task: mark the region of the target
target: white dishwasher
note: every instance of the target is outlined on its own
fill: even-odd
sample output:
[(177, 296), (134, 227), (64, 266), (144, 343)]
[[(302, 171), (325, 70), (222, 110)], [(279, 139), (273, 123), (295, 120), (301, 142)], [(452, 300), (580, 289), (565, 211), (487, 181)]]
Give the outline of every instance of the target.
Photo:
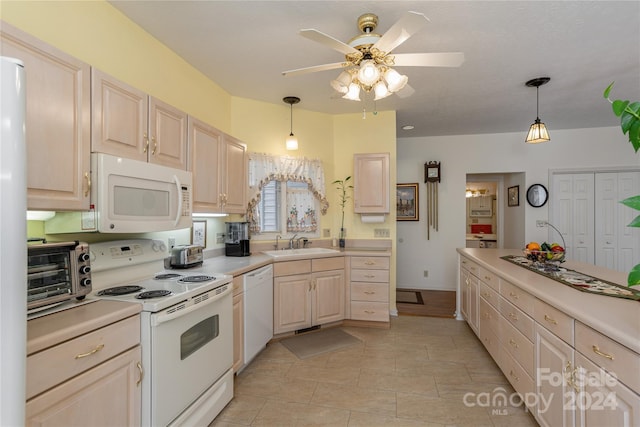
[(244, 363), (245, 366), (258, 354), (273, 337), (273, 269), (272, 264), (244, 274)]

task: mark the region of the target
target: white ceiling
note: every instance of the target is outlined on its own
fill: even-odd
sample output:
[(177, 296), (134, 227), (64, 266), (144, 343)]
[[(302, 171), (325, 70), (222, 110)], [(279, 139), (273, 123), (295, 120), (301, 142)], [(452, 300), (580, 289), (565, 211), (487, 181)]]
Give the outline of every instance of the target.
[[(603, 90), (615, 79), (612, 97), (640, 100), (640, 1), (233, 1), (169, 1), (127, 0), (110, 2), (119, 10), (231, 94), (285, 106), (282, 97), (297, 96), (302, 100), (295, 108), (333, 114), (397, 110), (397, 137), (452, 135), (522, 131), (524, 140), (527, 129), (536, 117), (536, 89), (524, 86), (526, 80), (548, 75), (552, 80), (540, 89), (540, 119), (547, 124), (552, 138), (555, 129), (616, 126), (619, 122), (602, 96)], [(342, 54), (298, 35), (298, 30), (312, 28), (345, 42), (359, 33), (356, 23), (361, 14), (371, 12), (379, 16), (378, 34), (382, 34), (407, 11), (423, 12), (431, 21), (427, 26), (392, 52), (405, 53), (463, 51), (466, 62), (459, 68), (402, 67), (397, 69), (407, 75), (415, 93), (406, 99), (393, 95), (375, 104), (369, 96), (363, 103), (340, 99), (328, 84), (341, 70), (333, 70), (298, 76), (282, 76), (282, 71), (342, 61)], [(407, 124), (415, 125), (414, 131), (403, 131), (401, 127)]]

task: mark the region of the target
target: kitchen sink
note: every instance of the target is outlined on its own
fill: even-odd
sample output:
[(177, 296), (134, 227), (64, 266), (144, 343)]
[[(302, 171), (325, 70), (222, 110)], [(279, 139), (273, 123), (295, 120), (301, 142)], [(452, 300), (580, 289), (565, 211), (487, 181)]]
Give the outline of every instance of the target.
[(339, 252), (338, 250), (327, 248), (300, 248), (296, 249), (288, 249), (265, 251), (263, 253), (274, 258), (279, 259), (287, 258), (291, 257), (300, 258), (303, 256), (313, 256), (317, 255), (338, 254)]

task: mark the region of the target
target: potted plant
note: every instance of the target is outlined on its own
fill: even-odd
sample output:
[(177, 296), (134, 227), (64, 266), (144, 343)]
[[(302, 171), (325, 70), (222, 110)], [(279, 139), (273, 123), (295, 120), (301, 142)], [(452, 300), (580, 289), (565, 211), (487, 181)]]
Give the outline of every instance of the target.
[(339, 247), (344, 248), (345, 246), (344, 220), (344, 215), (345, 207), (347, 202), (350, 197), (346, 191), (353, 188), (353, 186), (348, 184), (348, 183), (352, 176), (348, 176), (343, 180), (335, 180), (332, 184), (336, 185), (336, 189), (340, 192), (339, 195), (339, 204), (341, 207), (342, 212), (341, 221), (341, 225), (339, 237)]
[[(636, 154), (640, 148), (640, 102), (631, 102), (627, 100), (610, 100), (609, 95), (614, 83), (612, 83), (604, 90), (604, 98), (611, 103), (614, 114), (621, 118), (621, 128), (624, 134), (628, 134), (628, 138)], [(640, 264), (636, 264), (629, 273), (627, 278), (628, 286), (635, 286), (640, 285)], [(636, 195), (621, 201), (622, 204), (636, 210), (640, 210), (640, 195)], [(640, 214), (627, 226), (634, 227), (640, 227)]]

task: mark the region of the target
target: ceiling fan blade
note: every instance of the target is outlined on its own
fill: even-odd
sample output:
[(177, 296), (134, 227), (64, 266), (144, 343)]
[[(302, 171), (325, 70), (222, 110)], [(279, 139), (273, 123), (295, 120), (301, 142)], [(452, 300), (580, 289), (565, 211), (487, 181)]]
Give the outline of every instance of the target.
[(281, 73), (285, 76), (293, 76), (305, 74), (322, 71), (337, 69), (342, 68), (344, 65), (343, 61), (338, 63), (332, 63), (303, 68), (285, 71)]
[(330, 48), (342, 53), (346, 55), (359, 52), (356, 49), (326, 34), (314, 29), (304, 29), (300, 30), (299, 34), (306, 38), (324, 45)]
[(424, 14), (416, 12), (407, 12), (372, 46), (383, 52), (388, 53), (405, 41), (414, 34), (425, 26), (430, 21)]
[(415, 90), (408, 84), (404, 86), (404, 88), (397, 92), (396, 91), (396, 95), (400, 98), (407, 98), (414, 94)]
[(459, 67), (464, 61), (464, 53), (460, 52), (448, 52), (446, 53), (424, 53), (402, 54), (392, 55), (394, 58), (394, 64), (397, 66), (418, 66), (441, 67)]

